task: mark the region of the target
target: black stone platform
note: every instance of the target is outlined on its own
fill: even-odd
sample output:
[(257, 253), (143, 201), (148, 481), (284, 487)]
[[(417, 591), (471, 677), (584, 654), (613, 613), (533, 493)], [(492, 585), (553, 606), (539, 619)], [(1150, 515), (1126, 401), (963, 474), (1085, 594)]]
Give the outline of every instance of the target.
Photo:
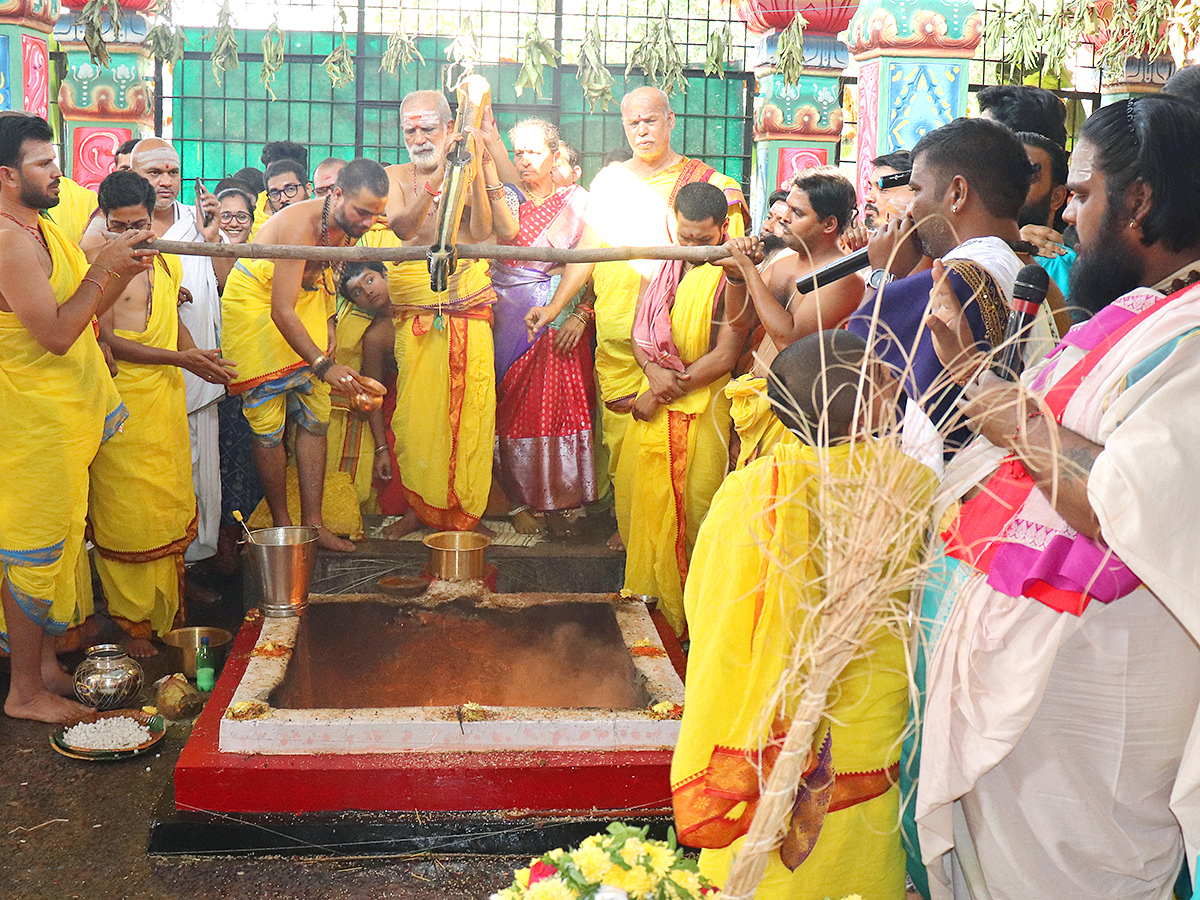
[[(558, 541), (552, 539), (527, 547), (492, 546), (486, 550), (486, 560), (498, 569), (497, 590), (502, 593), (534, 592), (606, 593), (622, 590), (625, 554), (608, 550), (605, 543), (615, 530), (615, 520), (610, 516), (581, 518), (579, 537)], [(310, 586), (312, 593), (355, 593), (376, 591), (380, 577), (391, 575), (417, 575), (429, 559), (429, 550), (419, 541), (365, 540), (357, 542), (357, 548), (351, 555), (319, 550)], [(366, 517), (367, 529), (380, 523), (379, 517)]]
[[(151, 856), (232, 856), (261, 854), (319, 856), (390, 856), (422, 853), (537, 856), (556, 848), (576, 845), (588, 836), (603, 832), (615, 814), (601, 811), (587, 817), (531, 817), (476, 813), (404, 813), (350, 812), (319, 814), (263, 814), (247, 815), (176, 811), (173, 784), (169, 782), (151, 817), (148, 851)], [(633, 827), (649, 826), (650, 838), (665, 840), (673, 821), (669, 814), (619, 817)]]

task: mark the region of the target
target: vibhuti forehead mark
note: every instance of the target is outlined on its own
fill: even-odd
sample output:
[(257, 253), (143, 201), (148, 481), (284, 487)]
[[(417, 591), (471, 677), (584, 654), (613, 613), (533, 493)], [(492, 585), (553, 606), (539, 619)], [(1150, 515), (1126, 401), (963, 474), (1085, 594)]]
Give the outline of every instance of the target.
[(403, 117), (404, 125), (418, 127), (436, 127), (442, 124), (441, 116), (434, 111), (424, 111), (417, 113), (405, 113)]
[(1087, 143), (1078, 144), (1072, 153), (1067, 181), (1074, 183), (1088, 180), (1095, 170), (1095, 149)]
[(169, 147), (159, 147), (141, 150), (136, 153), (139, 167), (144, 167), (154, 165), (173, 165), (178, 169), (180, 165), (180, 157), (174, 149)]

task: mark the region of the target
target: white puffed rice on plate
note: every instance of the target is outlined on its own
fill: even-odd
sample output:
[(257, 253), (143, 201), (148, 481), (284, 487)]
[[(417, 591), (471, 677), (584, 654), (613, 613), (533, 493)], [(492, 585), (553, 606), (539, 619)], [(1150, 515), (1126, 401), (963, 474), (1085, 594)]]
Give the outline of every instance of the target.
[(148, 727), (127, 716), (115, 716), (88, 723), (80, 723), (65, 730), (62, 737), (62, 742), (70, 747), (79, 749), (116, 751), (136, 748), (150, 739), (151, 733)]

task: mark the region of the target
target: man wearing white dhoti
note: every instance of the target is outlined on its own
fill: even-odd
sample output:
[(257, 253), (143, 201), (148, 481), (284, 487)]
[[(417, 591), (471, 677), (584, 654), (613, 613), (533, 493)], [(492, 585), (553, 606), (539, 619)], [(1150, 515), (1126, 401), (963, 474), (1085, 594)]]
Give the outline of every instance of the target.
[[(993, 900), (1119, 900), (1168, 900), (1185, 858), (1194, 870), (1200, 833), (1200, 648), (1200, 564), (1193, 524), (1200, 497), (1200, 420), (1192, 412), (1200, 385), (1200, 177), (1177, 148), (1200, 142), (1200, 111), (1174, 98), (1151, 96), (1107, 106), (1088, 119), (1071, 163), (1069, 220), (1078, 228), (1080, 257), (1072, 276), (1072, 297), (1096, 314), (1071, 330), (1047, 360), (1026, 373), (1019, 387), (985, 377), (965, 411), (980, 436), (949, 465), (943, 487), (947, 501), (966, 500), (946, 534), (946, 566), (926, 598), (929, 651), (915, 820), (932, 896)], [(959, 351), (957, 302), (951, 292), (934, 288), (929, 325), (948, 363)], [(953, 370), (969, 377), (982, 360), (960, 356)]]
[[(198, 506), (198, 529), (196, 538), (186, 551), (185, 560), (192, 563), (216, 554), (221, 510), (221, 497), (218, 440), (218, 402), (225, 394), (224, 385), (206, 382), (186, 370), (184, 376), (191, 447), (193, 483)], [(154, 137), (139, 142), (134, 149), (132, 159), (133, 169), (147, 179), (155, 189), (156, 203), (153, 226), (158, 236), (165, 240), (185, 242), (219, 242), (219, 205), (214, 195), (204, 189), (197, 199), (205, 222), (197, 222), (197, 206), (188, 206), (178, 201), (182, 182), (178, 154), (168, 142)], [(219, 285), (228, 274), (234, 260), (220, 260), (203, 256), (180, 256), (183, 269), (182, 284), (192, 298), (179, 307), (179, 318), (191, 334), (197, 347), (220, 356), (221, 311)]]

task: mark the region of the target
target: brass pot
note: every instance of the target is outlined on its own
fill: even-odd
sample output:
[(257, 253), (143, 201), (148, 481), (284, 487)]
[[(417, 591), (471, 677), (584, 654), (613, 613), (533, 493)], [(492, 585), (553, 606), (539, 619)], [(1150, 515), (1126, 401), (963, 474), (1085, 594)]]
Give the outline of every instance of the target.
[(219, 674), (234, 636), (227, 630), (211, 627), (187, 627), (172, 630), (162, 636), (162, 640), (167, 646), (167, 661), (170, 672), (181, 672), (187, 677), (194, 680), (196, 676), (196, 654), (201, 644), (201, 637), (209, 637), (210, 655), (215, 673)]
[(491, 542), (490, 538), (474, 532), (445, 531), (432, 534), (424, 538), (423, 543), (430, 548), (430, 570), (435, 579), (454, 581), (480, 580), (484, 574), (484, 552)]
[(81, 702), (98, 710), (108, 710), (127, 706), (140, 694), (144, 682), (142, 666), (130, 656), (120, 644), (99, 644), (88, 648), (86, 657), (75, 670), (73, 677), (75, 693)]

